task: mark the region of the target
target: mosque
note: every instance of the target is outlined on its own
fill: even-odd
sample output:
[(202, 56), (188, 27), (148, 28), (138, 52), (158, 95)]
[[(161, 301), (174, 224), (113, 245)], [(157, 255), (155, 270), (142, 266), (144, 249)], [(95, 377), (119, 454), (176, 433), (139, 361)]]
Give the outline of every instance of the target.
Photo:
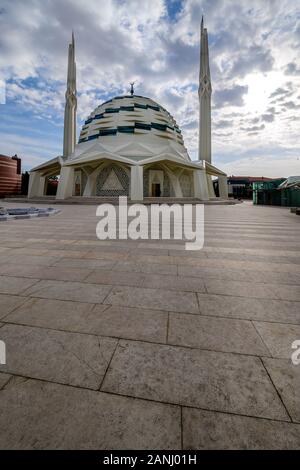
[(214, 167), (211, 162), (211, 96), (212, 90), (209, 63), (208, 36), (202, 17), (201, 31), (199, 89), (199, 149), (197, 161), (192, 161), (185, 147), (181, 131), (175, 120), (165, 108), (149, 98), (136, 95), (132, 83), (130, 94), (123, 96), (117, 96), (103, 103), (91, 112), (83, 126), (76, 144), (76, 112), (77, 106), (75, 49), (74, 34), (69, 46), (67, 86), (64, 121), (64, 132), (63, 155), (52, 159), (32, 169), (30, 175), (28, 197), (35, 198), (47, 195), (47, 184), (49, 177), (59, 175), (56, 199), (95, 197), (104, 198), (126, 196), (132, 201), (144, 201), (148, 198), (168, 198), (176, 200), (190, 198), (205, 201), (216, 198), (212, 181), (212, 176), (219, 177), (219, 199), (228, 199), (226, 174)]

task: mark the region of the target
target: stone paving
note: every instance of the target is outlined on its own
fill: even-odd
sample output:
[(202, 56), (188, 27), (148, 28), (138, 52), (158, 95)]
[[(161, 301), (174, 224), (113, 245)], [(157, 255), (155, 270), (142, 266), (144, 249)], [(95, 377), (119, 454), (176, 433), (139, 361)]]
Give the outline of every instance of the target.
[(187, 252), (179, 242), (114, 241), (100, 242), (95, 235), (96, 219), (94, 206), (60, 205), (61, 212), (47, 219), (13, 220), (0, 224), (0, 339), (6, 342), (8, 364), (0, 366), (0, 449), (31, 449), (300, 449), (300, 367), (291, 363), (291, 343), (300, 337), (300, 219), (284, 208), (252, 206), (249, 202), (234, 206), (206, 206), (205, 211), (205, 248), (198, 252)]

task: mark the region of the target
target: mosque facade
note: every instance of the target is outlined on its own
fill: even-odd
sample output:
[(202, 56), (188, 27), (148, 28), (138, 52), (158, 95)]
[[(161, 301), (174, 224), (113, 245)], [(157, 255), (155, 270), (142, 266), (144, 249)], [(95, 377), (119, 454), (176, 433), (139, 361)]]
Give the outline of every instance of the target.
[(227, 199), (227, 175), (212, 165), (211, 160), (211, 95), (212, 91), (209, 64), (208, 37), (202, 18), (201, 31), (199, 88), (199, 152), (197, 161), (192, 161), (184, 144), (181, 131), (173, 116), (162, 106), (149, 98), (136, 95), (132, 83), (130, 94), (122, 96), (117, 96), (101, 104), (89, 115), (81, 130), (78, 142), (76, 142), (76, 112), (77, 108), (75, 43), (73, 34), (68, 56), (68, 73), (65, 109), (63, 154), (32, 169), (30, 175), (28, 197), (35, 198), (47, 195), (47, 182), (49, 177), (59, 175), (56, 199), (62, 200), (75, 197), (91, 197), (108, 198), (126, 196), (133, 201), (142, 201), (148, 198), (159, 198), (182, 199), (191, 198), (205, 201), (216, 198), (212, 181), (213, 176), (218, 177), (220, 199)]

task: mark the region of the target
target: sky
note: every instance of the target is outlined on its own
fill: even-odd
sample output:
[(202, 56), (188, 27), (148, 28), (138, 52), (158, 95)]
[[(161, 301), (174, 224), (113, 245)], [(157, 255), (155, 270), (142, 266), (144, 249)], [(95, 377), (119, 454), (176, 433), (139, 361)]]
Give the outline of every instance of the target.
[(212, 163), (230, 175), (243, 175), (281, 177), (300, 174), (300, 1), (291, 0), (88, 0), (0, 0), (0, 154), (22, 156), (23, 169), (29, 169), (62, 153), (64, 102), (67, 67), (67, 51), (73, 29), (75, 34), (76, 50), (78, 106), (78, 136), (84, 120), (102, 102), (117, 95), (129, 93), (129, 82), (135, 81), (135, 94), (150, 97), (166, 108), (174, 116), (182, 131), (186, 147), (192, 160), (197, 158), (198, 130), (199, 29), (202, 13), (208, 29), (212, 86)]

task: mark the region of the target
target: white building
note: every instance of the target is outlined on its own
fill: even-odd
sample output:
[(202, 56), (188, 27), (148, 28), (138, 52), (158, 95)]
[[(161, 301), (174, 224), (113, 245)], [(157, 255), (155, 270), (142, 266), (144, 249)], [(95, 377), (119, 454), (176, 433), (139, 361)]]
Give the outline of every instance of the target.
[(191, 160), (185, 147), (181, 132), (175, 120), (165, 108), (151, 99), (134, 94), (133, 84), (129, 95), (116, 97), (98, 106), (89, 116), (82, 128), (78, 142), (76, 145), (76, 72), (74, 36), (69, 47), (68, 69), (64, 129), (64, 141), (63, 156), (59, 156), (31, 170), (30, 175), (28, 198), (44, 196), (47, 190), (47, 178), (60, 174), (56, 198), (63, 199), (75, 196), (84, 197), (115, 197), (126, 195), (133, 201), (141, 201), (146, 197), (185, 198), (196, 198), (202, 200), (208, 200), (215, 197), (211, 176), (218, 176), (219, 182), (220, 198), (228, 198), (226, 174), (211, 165), (211, 83), (210, 79), (207, 32), (202, 19), (201, 30), (201, 42), (199, 92), (200, 117), (199, 122), (199, 161)]

